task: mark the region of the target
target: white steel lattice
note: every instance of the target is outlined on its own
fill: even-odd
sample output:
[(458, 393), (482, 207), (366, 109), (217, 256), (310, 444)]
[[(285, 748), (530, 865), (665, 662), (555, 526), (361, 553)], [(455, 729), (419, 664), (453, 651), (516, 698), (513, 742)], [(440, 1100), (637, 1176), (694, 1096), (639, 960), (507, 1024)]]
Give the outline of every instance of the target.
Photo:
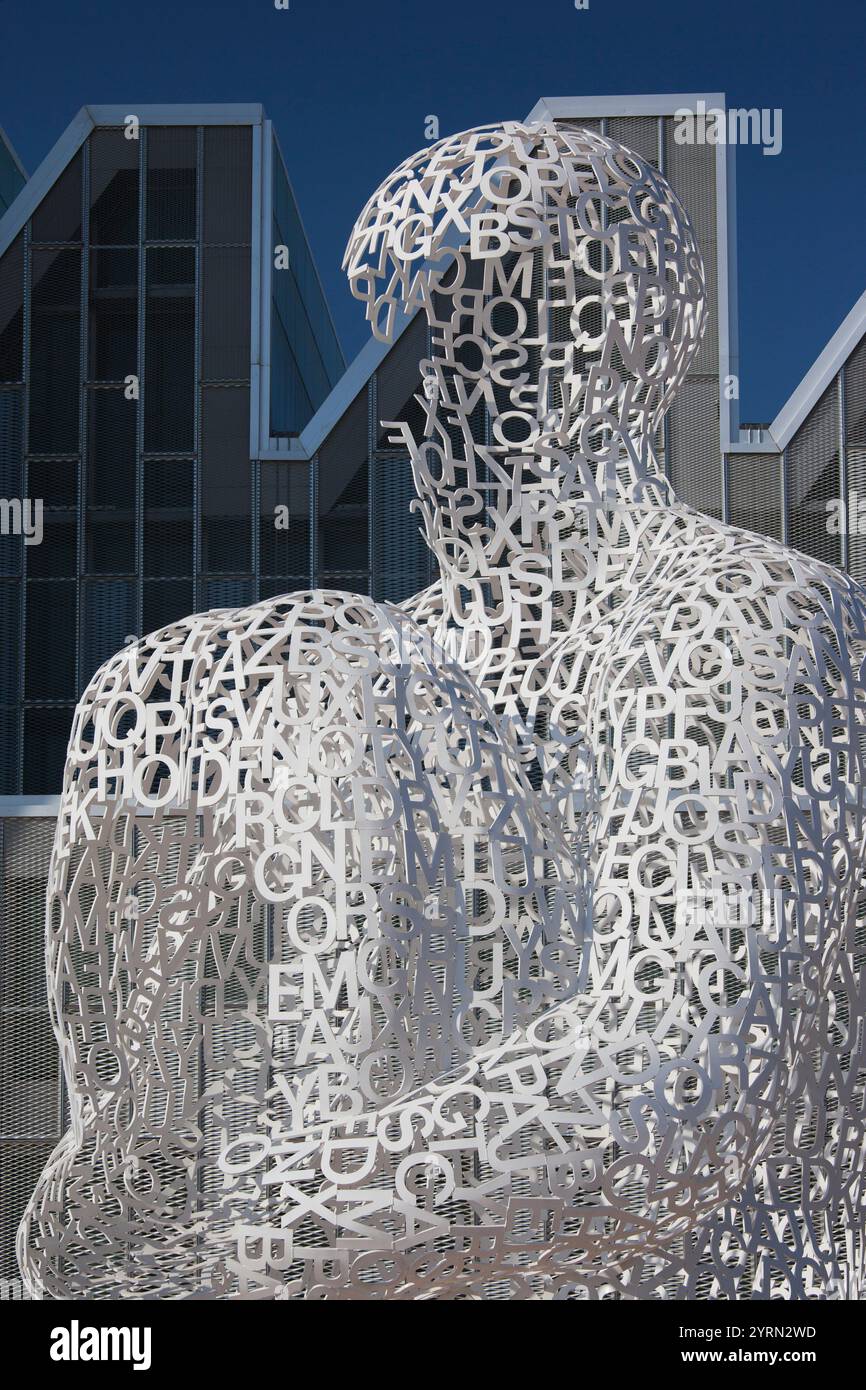
[(379, 338), (391, 336), (400, 307), (426, 313), (432, 334), (416, 428), (385, 422), (412, 460), (418, 508), (441, 578), (403, 608), (321, 590), (176, 622), (113, 658), (93, 677), (76, 713), (49, 883), (48, 961), (51, 998), (72, 1101), (72, 1127), (45, 1170), (20, 1228), (19, 1255), (26, 1278), (56, 1296), (805, 1298), (850, 1289), (862, 1262), (862, 951), (864, 590), (831, 567), (684, 506), (658, 468), (652, 440), (701, 343), (706, 314), (703, 266), (687, 214), (665, 179), (645, 160), (592, 130), (508, 124), (455, 135), (421, 151), (386, 180), (360, 216), (346, 253), (349, 279)]

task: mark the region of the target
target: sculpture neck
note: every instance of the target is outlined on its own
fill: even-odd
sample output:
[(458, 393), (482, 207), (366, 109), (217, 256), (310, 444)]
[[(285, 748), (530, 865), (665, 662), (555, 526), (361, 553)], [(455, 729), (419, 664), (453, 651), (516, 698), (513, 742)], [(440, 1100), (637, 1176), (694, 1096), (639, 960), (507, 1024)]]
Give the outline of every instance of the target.
[(440, 558), (443, 629), (450, 629), (449, 647), (463, 664), (488, 678), (490, 672), (514, 689), (527, 668), (545, 656), (553, 643), (590, 625), (621, 601), (627, 588), (637, 586), (656, 561), (658, 532), (672, 522), (677, 506), (675, 495), (650, 451), (653, 470), (640, 468), (630, 458), (609, 478), (609, 488), (562, 498), (547, 494), (548, 506), (538, 503), (521, 525), (509, 526), (507, 544), (500, 533), (498, 548), (490, 544), (493, 525), (463, 538), (453, 560), (436, 540), (433, 546)]

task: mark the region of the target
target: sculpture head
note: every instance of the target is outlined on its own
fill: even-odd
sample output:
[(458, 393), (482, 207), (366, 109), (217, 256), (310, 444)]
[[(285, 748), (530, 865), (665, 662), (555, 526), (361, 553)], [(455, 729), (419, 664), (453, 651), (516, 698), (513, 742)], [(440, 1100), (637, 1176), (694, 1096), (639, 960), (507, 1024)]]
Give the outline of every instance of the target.
[(620, 481), (652, 473), (652, 436), (699, 348), (707, 317), (703, 265), (688, 215), (667, 181), (647, 162), (615, 141), (589, 130), (505, 122), (448, 137), (407, 159), (376, 191), (356, 223), (344, 260), (353, 295), (363, 300), (375, 336), (388, 342), (397, 328), (399, 311), (424, 310), (430, 323), (432, 351), (422, 365), (426, 419), (423, 441), (401, 432), (410, 451), (430, 541), (443, 561), (468, 574), (467, 555), (482, 545), (489, 565), (506, 568), (519, 553), (537, 548), (537, 527), (562, 500), (604, 501)]

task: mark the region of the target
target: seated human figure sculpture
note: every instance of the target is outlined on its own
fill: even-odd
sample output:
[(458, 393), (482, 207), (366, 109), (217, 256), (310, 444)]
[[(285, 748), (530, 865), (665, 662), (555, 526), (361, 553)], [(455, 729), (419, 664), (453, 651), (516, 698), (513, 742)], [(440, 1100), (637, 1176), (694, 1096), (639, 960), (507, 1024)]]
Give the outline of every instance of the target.
[(53, 1296), (517, 1298), (815, 1296), (843, 1280), (861, 1257), (863, 1006), (856, 933), (863, 864), (864, 592), (849, 578), (780, 544), (704, 516), (678, 500), (653, 450), (664, 412), (699, 350), (707, 314), (703, 266), (687, 214), (665, 179), (641, 158), (592, 130), (508, 123), (454, 136), (422, 150), (387, 179), (360, 216), (346, 254), (350, 282), (380, 338), (392, 338), (401, 313), (421, 309), (430, 322), (420, 433), (389, 423), (411, 458), (423, 528), (440, 566), (440, 581), (399, 609), (361, 597), (316, 591), (181, 621), (115, 657), (92, 678), (75, 718), (51, 872), (47, 932), (51, 999), (72, 1105), (72, 1128), (49, 1162), (21, 1224), (18, 1255), (26, 1278)]

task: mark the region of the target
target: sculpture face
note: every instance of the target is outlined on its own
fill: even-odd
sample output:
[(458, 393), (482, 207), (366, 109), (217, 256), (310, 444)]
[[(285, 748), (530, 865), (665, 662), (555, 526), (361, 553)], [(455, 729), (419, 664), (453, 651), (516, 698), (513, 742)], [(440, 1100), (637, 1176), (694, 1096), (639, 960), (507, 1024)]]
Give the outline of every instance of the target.
[[(399, 170), (365, 210), (348, 252), (350, 277), (381, 337), (391, 332), (397, 303), (422, 304), (434, 341), (419, 398), (428, 410), (422, 439), (404, 433), (442, 580), (400, 611), (354, 595), (299, 595), (181, 621), (106, 663), (82, 696), (73, 733), (49, 886), (48, 971), (74, 1118), (34, 1194), (20, 1233), (21, 1267), (52, 1294), (124, 1296), (581, 1296), (658, 1297), (674, 1291), (803, 1297), (838, 1269), (837, 1226), (864, 1206), (849, 1157), (866, 1138), (856, 1102), (864, 1042), (854, 926), (864, 859), (866, 600), (856, 584), (817, 562), (683, 508), (654, 468), (651, 434), (698, 345), (705, 315), (702, 267), (686, 216), (664, 180), (628, 151), (590, 133), (508, 125), (445, 140)], [(784, 1230), (782, 1255), (762, 1232)]]
[(614, 142), (588, 131), (509, 125), (452, 136), (414, 155), (379, 188), (357, 222), (345, 256), (352, 293), (364, 301), (375, 335), (387, 340), (393, 332), (398, 307), (423, 308), (431, 323), (432, 351), (423, 388), (428, 411), (423, 441), (408, 442), (432, 548), (456, 574), (482, 573), (484, 566), (507, 570), (518, 556), (537, 553), (557, 501), (608, 502), (624, 462), (642, 474), (651, 469), (651, 437), (700, 344), (706, 318), (703, 266), (688, 217), (670, 186), (653, 167)]

